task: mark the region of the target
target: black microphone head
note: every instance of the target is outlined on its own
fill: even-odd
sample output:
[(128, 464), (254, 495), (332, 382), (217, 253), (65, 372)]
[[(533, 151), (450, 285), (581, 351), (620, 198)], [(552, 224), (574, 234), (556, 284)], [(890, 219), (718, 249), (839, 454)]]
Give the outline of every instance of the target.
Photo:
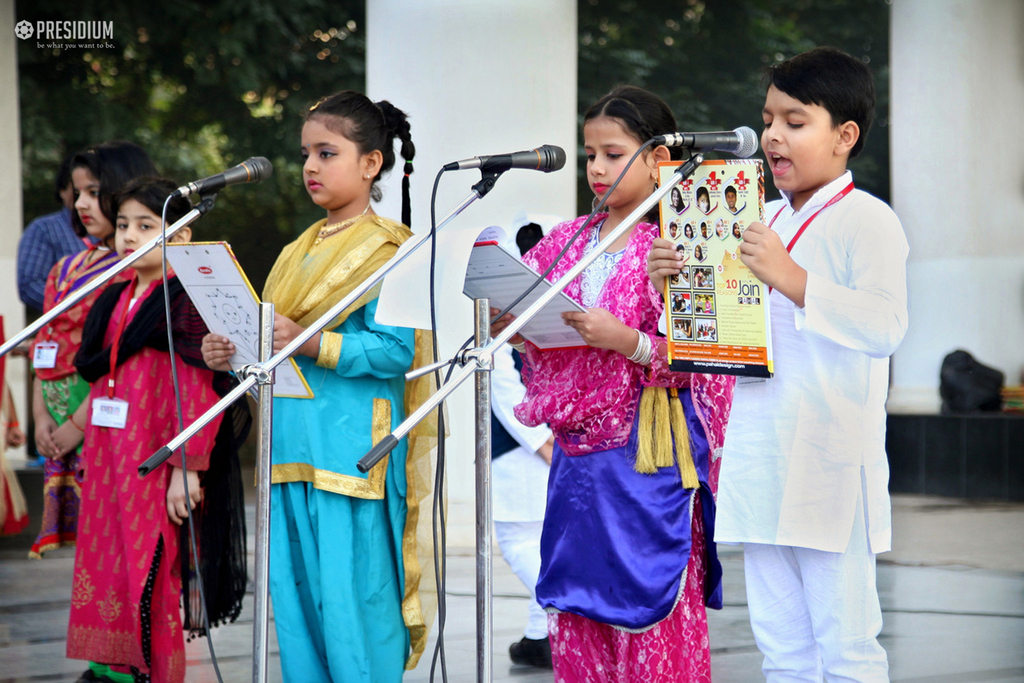
[(541, 158), (541, 165), (538, 169), (547, 172), (558, 171), (564, 167), (566, 160), (566, 154), (563, 148), (553, 145), (543, 145), (537, 150)]
[(259, 182), (272, 176), (273, 172), (273, 167), (271, 162), (265, 157), (253, 157), (240, 164), (247, 169), (250, 175), (250, 182)]
[(758, 136), (750, 127), (742, 126), (733, 131), (739, 138), (736, 148), (732, 150), (734, 155), (740, 158), (748, 158), (758, 151)]

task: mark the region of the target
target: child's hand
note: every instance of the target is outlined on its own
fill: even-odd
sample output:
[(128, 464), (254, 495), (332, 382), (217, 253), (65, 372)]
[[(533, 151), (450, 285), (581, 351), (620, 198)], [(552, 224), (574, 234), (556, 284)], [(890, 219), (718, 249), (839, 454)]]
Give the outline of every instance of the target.
[(562, 313), (563, 322), (575, 329), (591, 347), (614, 350), (628, 357), (635, 352), (638, 342), (638, 335), (636, 330), (625, 325), (607, 310), (599, 308), (592, 308), (584, 312), (571, 311)]
[(48, 456), (55, 459), (62, 457), (77, 448), (82, 442), (84, 438), (84, 433), (69, 419), (51, 433), (55, 455)]
[(684, 265), (683, 253), (675, 249), (673, 243), (663, 238), (656, 238), (652, 244), (652, 248), (648, 255), (647, 266), (648, 275), (653, 285), (658, 292), (664, 292), (665, 278), (679, 273)]
[[(166, 496), (166, 505), (169, 518), (173, 523), (180, 526), (190, 513), (202, 500), (203, 494), (200, 484), (198, 471), (184, 470), (172, 466), (172, 472)], [(187, 473), (189, 496), (186, 500), (183, 472)]]
[(9, 426), (7, 431), (6, 440), (6, 444), (8, 448), (17, 448), (23, 445), (26, 440), (26, 435), (19, 426)]
[(60, 457), (57, 447), (53, 441), (52, 434), (57, 428), (56, 423), (47, 412), (45, 415), (37, 415), (35, 422), (35, 439), (37, 450), (44, 456), (51, 459)]
[(751, 271), (758, 278), (768, 286), (776, 289), (799, 307), (803, 308), (807, 277), (807, 272), (793, 260), (777, 234), (767, 226), (759, 222), (754, 222), (743, 232), (743, 239), (739, 247), (740, 259)]
[[(510, 324), (516, 318), (512, 313), (508, 313), (500, 318), (491, 322), (490, 329), (490, 337), (495, 337)], [(508, 339), (508, 344), (518, 345), (525, 342), (524, 337), (517, 333)], [(494, 316), (501, 312), (501, 309), (490, 307), (490, 316)]]
[[(274, 339), (273, 348), (274, 354), (278, 353), (292, 341), (307, 329), (281, 314), (275, 313), (274, 320)], [(320, 334), (313, 336), (297, 349), (293, 355), (304, 355), (315, 359), (319, 358), (320, 346)]]
[(230, 371), (231, 367), (228, 361), (235, 354), (235, 348), (233, 343), (226, 337), (212, 334), (208, 334), (202, 339), (201, 349), (204, 362), (211, 370), (220, 371)]

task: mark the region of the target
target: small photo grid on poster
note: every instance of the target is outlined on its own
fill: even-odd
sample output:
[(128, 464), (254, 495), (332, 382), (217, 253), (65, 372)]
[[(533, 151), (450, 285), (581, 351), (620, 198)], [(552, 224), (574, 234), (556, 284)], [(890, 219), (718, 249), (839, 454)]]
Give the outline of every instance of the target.
[(694, 319), (687, 317), (681, 317), (677, 318), (673, 318), (672, 325), (672, 339), (675, 341), (693, 341)]
[(690, 272), (690, 266), (683, 266), (680, 272), (669, 277), (669, 286), (673, 289), (691, 289)]
[(712, 316), (716, 315), (715, 293), (694, 293), (692, 305), (694, 313), (700, 315)]
[(695, 322), (696, 341), (707, 342), (717, 342), (717, 321), (712, 318), (705, 319), (697, 318)]
[(690, 283), (694, 289), (715, 290), (714, 269), (712, 266), (695, 266), (691, 268), (691, 276)]
[(672, 315), (691, 315), (693, 311), (693, 294), (688, 291), (671, 292), (670, 299), (670, 308)]

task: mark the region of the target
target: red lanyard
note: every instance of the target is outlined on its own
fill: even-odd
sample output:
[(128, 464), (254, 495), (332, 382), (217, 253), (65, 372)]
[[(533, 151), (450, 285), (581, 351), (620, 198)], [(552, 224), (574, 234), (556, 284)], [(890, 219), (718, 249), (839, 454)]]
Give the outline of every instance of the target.
[(126, 289), (128, 294), (128, 298), (121, 312), (117, 326), (115, 336), (112, 343), (110, 360), (111, 366), (108, 382), (107, 392), (108, 398), (114, 399), (116, 367), (117, 358), (122, 335), (126, 326), (127, 320), (131, 307), (131, 301), (137, 281), (137, 275), (134, 271)]
[[(842, 199), (854, 189), (854, 184), (851, 180), (849, 184), (809, 217), (802, 225), (786, 247), (789, 254), (797, 242), (807, 228), (820, 213)], [(768, 227), (771, 228), (776, 220), (786, 207), (784, 205), (769, 222)], [(772, 290), (770, 286), (768, 290), (770, 294)]]
[[(854, 183), (851, 182), (824, 205), (808, 218), (802, 225), (787, 246), (787, 252), (791, 252), (793, 248), (806, 229), (811, 223), (822, 211), (836, 203), (842, 199), (854, 189)], [(785, 207), (784, 205), (772, 219), (768, 226), (770, 229)]]

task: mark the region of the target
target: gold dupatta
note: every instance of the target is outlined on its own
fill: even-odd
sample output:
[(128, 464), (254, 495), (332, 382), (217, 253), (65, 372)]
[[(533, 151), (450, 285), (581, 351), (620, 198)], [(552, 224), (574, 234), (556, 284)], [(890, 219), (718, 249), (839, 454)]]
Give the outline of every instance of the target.
[[(362, 283), (395, 255), (399, 246), (413, 234), (405, 225), (374, 215), (367, 215), (344, 230), (315, 245), (317, 234), (327, 219), (316, 222), (283, 250), (266, 281), (263, 299), (275, 303), (275, 311), (307, 328)], [(410, 632), (411, 650), (405, 669), (413, 669), (422, 655), (437, 608), (430, 513), (433, 503), (433, 476), (437, 443), (437, 423), (435, 414), (423, 420), (409, 433), (406, 466), (407, 492), (407, 514), (403, 539), (404, 591), (402, 605), (403, 619)], [(405, 415), (411, 414), (431, 396), (435, 387), (433, 374), (406, 383), (404, 398)], [(416, 330), (413, 369), (433, 363), (431, 331)], [(325, 329), (333, 329), (354, 312), (378, 296), (379, 285), (366, 293), (333, 320)]]

